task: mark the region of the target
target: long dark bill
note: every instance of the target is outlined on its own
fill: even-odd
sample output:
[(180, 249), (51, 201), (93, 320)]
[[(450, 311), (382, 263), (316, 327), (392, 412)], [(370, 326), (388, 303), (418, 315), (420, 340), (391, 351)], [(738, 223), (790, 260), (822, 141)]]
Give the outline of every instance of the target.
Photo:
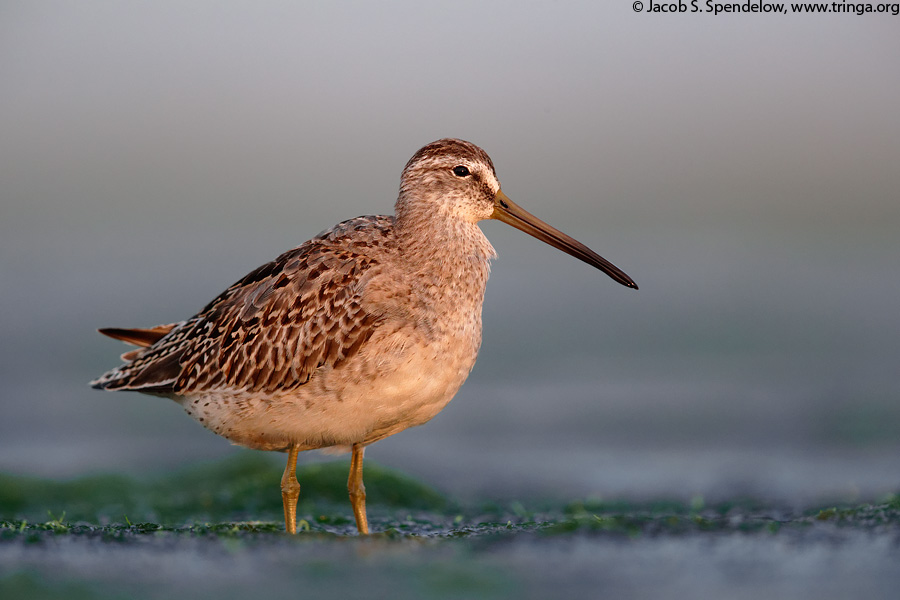
[(637, 285), (627, 274), (580, 242), (554, 228), (512, 202), (501, 190), (495, 194), (494, 211), (491, 218), (502, 221), (554, 247), (599, 269), (621, 284), (634, 289), (638, 289)]

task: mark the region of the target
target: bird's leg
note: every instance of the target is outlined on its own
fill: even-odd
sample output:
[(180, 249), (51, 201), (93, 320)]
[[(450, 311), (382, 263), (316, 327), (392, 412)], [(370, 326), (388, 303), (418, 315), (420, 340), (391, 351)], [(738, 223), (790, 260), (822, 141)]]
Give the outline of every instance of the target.
[(283, 500), (285, 523), (286, 531), (292, 534), (296, 534), (296, 511), (300, 490), (300, 486), (296, 476), (296, 465), (299, 448), (297, 445), (292, 445), (289, 450), (287, 464), (281, 482), (281, 487)]
[(358, 443), (352, 445), (352, 453), (350, 471), (348, 481), (348, 488), (350, 500), (352, 505), (358, 530), (360, 534), (369, 534), (365, 502), (366, 498), (365, 491), (365, 487), (363, 483), (363, 458), (365, 447)]

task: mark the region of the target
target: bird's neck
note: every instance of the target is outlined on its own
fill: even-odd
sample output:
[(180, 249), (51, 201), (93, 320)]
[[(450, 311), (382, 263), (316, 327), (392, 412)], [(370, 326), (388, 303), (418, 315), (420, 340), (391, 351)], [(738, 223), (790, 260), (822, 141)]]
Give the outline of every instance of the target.
[(449, 286), (471, 287), (470, 293), (480, 302), (490, 270), (490, 260), (496, 257), (495, 250), (476, 223), (471, 223), (445, 215), (437, 214), (427, 206), (423, 208), (413, 203), (398, 203), (395, 221), (395, 231), (400, 257), (406, 265), (411, 275), (445, 289)]

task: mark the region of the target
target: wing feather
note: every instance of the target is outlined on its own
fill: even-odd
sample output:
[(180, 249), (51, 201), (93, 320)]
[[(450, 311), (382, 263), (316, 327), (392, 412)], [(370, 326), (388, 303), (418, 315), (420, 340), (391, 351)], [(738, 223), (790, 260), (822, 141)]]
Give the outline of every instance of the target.
[(97, 331), (109, 337), (123, 341), (141, 347), (146, 347), (150, 346), (158, 341), (172, 330), (178, 324), (166, 324), (146, 329), (134, 328), (130, 329), (114, 328), (102, 328)]
[(175, 325), (150, 345), (127, 354), (130, 361), (93, 382), (94, 387), (142, 391), (167, 395), (181, 395), (213, 389), (222, 389), (270, 392), (293, 389), (308, 382), (319, 369), (335, 368), (359, 352), (380, 322), (380, 318), (364, 310), (361, 296), (363, 284), (380, 263), (362, 245), (345, 243), (347, 233), (359, 234), (358, 225), (365, 225), (371, 244), (382, 243), (390, 237), (392, 222), (389, 217), (361, 217), (343, 223), (253, 271), (222, 293), (191, 319)]

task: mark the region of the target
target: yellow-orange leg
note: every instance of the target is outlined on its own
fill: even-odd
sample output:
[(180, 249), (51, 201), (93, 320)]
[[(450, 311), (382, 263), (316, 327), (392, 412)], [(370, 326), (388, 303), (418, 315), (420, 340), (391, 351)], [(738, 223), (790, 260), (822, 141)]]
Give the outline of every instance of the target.
[(363, 483), (363, 464), (364, 446), (357, 443), (352, 445), (352, 453), (350, 471), (348, 481), (348, 487), (349, 495), (355, 517), (358, 530), (360, 534), (369, 534), (365, 502), (366, 498), (365, 493), (365, 487)]
[(286, 531), (292, 534), (296, 534), (296, 511), (300, 490), (300, 486), (296, 476), (296, 465), (299, 448), (299, 446), (290, 446), (287, 463), (281, 482), (281, 487), (283, 500), (285, 523)]

